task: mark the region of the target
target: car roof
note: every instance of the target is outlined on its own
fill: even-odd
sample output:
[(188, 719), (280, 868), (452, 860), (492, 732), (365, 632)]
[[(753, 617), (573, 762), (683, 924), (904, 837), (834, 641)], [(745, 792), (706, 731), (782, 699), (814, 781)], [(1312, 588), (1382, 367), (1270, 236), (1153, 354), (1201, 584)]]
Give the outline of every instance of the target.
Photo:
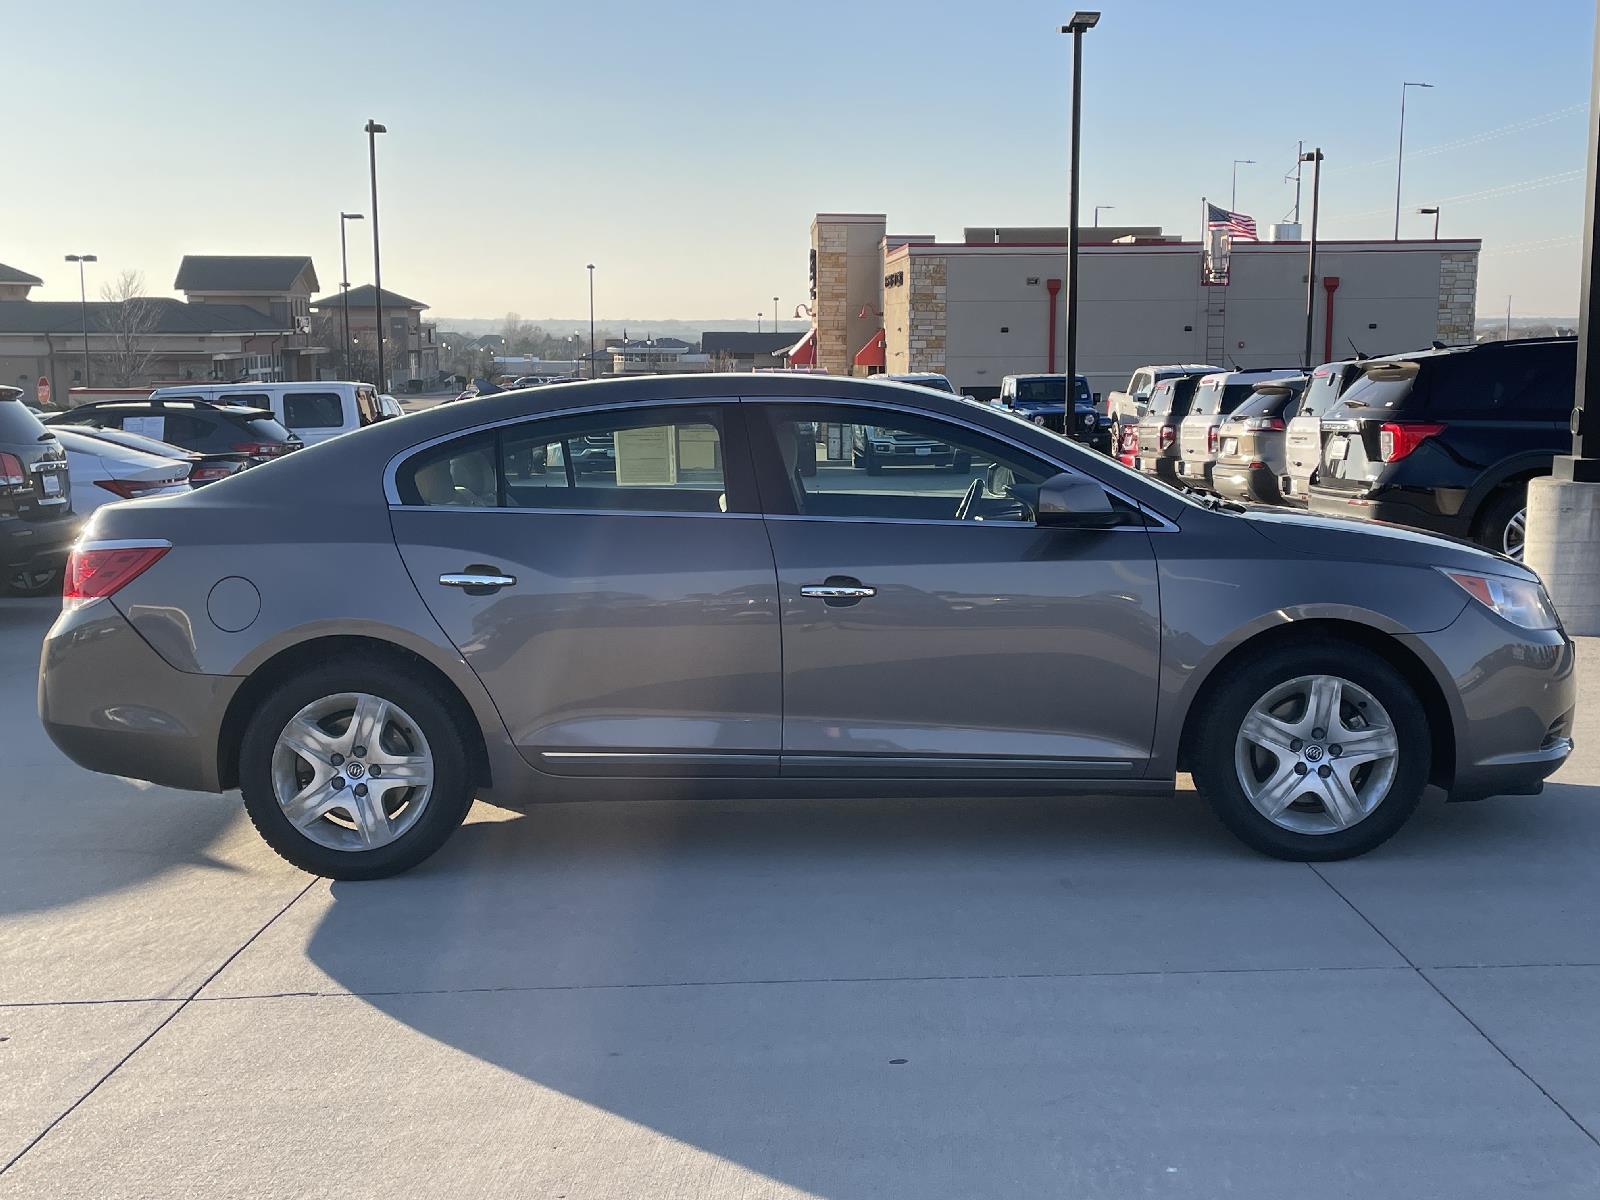
[(1300, 368), (1280, 368), (1259, 367), (1255, 368), (1243, 368), (1227, 371), (1213, 372), (1202, 379), (1201, 384), (1217, 379), (1222, 386), (1269, 381), (1304, 374)]

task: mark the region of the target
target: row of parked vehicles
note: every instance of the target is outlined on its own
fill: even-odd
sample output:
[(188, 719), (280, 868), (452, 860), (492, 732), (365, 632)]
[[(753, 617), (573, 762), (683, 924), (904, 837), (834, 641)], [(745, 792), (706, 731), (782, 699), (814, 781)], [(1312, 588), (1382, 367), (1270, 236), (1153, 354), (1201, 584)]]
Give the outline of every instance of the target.
[(404, 414), (398, 402), (364, 383), (320, 381), (299, 383), (199, 384), (157, 388), (147, 397), (109, 399), (59, 411), (37, 411), (23, 404), (20, 389), (0, 386), (0, 592), (25, 595), (58, 592), (66, 555), (85, 518), (103, 503), (190, 490), (336, 435)]
[(1527, 482), (1550, 472), (1554, 456), (1568, 451), (1576, 367), (1576, 340), (1568, 337), (1500, 341), (1325, 363), (1312, 370), (1261, 368), (1229, 371), (1202, 364), (1142, 367), (1106, 403), (1118, 457), (1124, 464), (1176, 486), (1243, 502), (1305, 508), (1320, 513), (1384, 521), (1467, 539), (1520, 561), (1524, 551)]

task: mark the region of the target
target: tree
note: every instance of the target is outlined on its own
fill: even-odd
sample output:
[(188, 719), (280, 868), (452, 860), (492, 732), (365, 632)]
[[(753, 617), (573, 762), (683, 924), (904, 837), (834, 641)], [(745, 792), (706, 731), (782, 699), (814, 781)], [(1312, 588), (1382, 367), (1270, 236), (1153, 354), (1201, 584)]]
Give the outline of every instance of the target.
[(150, 338), (160, 320), (160, 303), (144, 295), (144, 277), (140, 271), (125, 268), (116, 278), (101, 286), (101, 295), (108, 305), (99, 318), (102, 327), (111, 337), (111, 350), (101, 356), (103, 370), (111, 387), (129, 387), (146, 381), (145, 376), (155, 352), (155, 344)]

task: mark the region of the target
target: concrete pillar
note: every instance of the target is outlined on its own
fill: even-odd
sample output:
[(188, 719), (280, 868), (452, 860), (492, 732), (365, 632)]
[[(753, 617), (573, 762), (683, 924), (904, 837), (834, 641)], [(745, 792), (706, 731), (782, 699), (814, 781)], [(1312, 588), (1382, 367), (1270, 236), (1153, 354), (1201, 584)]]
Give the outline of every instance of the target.
[(1600, 635), (1600, 483), (1541, 477), (1529, 483), (1527, 531), (1524, 552), (1524, 563), (1540, 575), (1569, 635)]

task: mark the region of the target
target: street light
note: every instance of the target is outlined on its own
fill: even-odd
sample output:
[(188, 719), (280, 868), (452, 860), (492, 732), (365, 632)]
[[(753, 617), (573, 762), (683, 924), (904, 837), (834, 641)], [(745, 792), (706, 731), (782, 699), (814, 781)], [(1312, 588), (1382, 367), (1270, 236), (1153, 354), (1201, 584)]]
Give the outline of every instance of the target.
[(362, 214), (341, 211), (340, 237), (341, 241), (341, 277), (343, 340), (340, 358), (341, 367), (348, 373), (354, 374), (350, 370), (350, 350), (351, 340), (349, 320), (349, 289), (346, 235), (347, 221), (364, 219)]
[(1232, 187), (1230, 197), (1230, 211), (1237, 211), (1237, 166), (1242, 165), (1254, 165), (1257, 160), (1241, 159), (1233, 159), (1232, 164)]
[(1066, 305), (1066, 348), (1065, 360), (1067, 380), (1064, 400), (1063, 429), (1070, 432), (1074, 413), (1076, 370), (1078, 260), (1080, 240), (1078, 227), (1079, 217), (1082, 35), (1097, 24), (1101, 14), (1096, 11), (1076, 11), (1060, 29), (1061, 34), (1071, 34), (1073, 41), (1073, 66), (1071, 110), (1069, 185), (1069, 208)]
[(1098, 228), (1099, 224), (1099, 213), (1103, 210), (1112, 210), (1117, 206), (1111, 205), (1097, 205), (1093, 207), (1093, 226)]
[(385, 126), (369, 119), (364, 129), (369, 139), (369, 166), (371, 197), (373, 242), (377, 364), (377, 385), (381, 391), (389, 391), (385, 376), (384, 357), (384, 337), (381, 277), (381, 263), (378, 212), (378, 199), (376, 165), (376, 135), (388, 132)]
[(586, 265), (589, 275), (589, 321), (590, 329), (589, 376), (591, 380), (595, 378), (596, 355), (595, 336), (594, 279), (595, 264), (591, 263)]
[(1394, 240), (1399, 241), (1399, 234), (1401, 199), (1401, 186), (1403, 167), (1405, 116), (1407, 89), (1414, 88), (1433, 88), (1432, 83), (1416, 82), (1403, 82), (1400, 112), (1395, 204)]
[(88, 320), (84, 264), (98, 261), (94, 254), (80, 255), (70, 254), (65, 256), (65, 261), (78, 263), (80, 270), (80, 296), (83, 342), (83, 368), (85, 389), (92, 386), (90, 367), (88, 328)]
[(1415, 211), (1420, 215), (1432, 215), (1434, 218), (1433, 237), (1436, 242), (1439, 237), (1440, 207), (1436, 206), (1430, 206), (1428, 207), (1420, 207)]
[(764, 313), (758, 310), (757, 317), (757, 329), (756, 331), (759, 335), (761, 331), (761, 324), (764, 314)]
[(1320, 168), (1324, 155), (1318, 148), (1300, 155), (1300, 161), (1313, 163), (1313, 184), (1310, 231), (1309, 235), (1303, 364), (1307, 371), (1312, 370), (1313, 326), (1313, 311), (1315, 301), (1320, 182)]

